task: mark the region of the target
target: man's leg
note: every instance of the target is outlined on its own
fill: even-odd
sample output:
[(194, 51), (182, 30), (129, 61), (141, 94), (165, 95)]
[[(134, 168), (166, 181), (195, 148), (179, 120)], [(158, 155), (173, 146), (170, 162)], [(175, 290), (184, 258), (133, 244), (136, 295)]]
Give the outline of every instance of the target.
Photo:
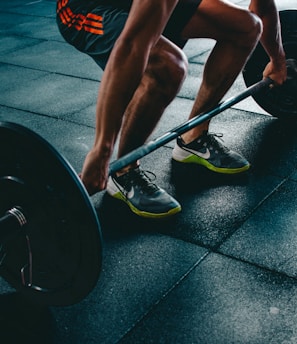
[(165, 38), (163, 36), (152, 50), (150, 56), (147, 68), (140, 84), (127, 108), (123, 122), (121, 133), (118, 154), (118, 158), (143, 144), (152, 132), (159, 121), (165, 109), (176, 96), (186, 76), (187, 70), (187, 60), (183, 52)]
[[(232, 85), (244, 66), (260, 37), (261, 31), (261, 24), (258, 18), (249, 11), (219, 0), (203, 0), (197, 11), (183, 31), (181, 35), (190, 38), (210, 38), (216, 40), (217, 42), (208, 59), (205, 65), (202, 83), (191, 112), (190, 118), (194, 117), (208, 110), (219, 102)], [(202, 133), (202, 131), (208, 128), (208, 122), (183, 135), (185, 142), (190, 142)]]
[[(185, 39), (194, 38), (208, 38), (215, 39), (217, 42), (210, 55), (205, 65), (202, 83), (197, 95), (191, 112), (189, 118), (192, 118), (208, 110), (219, 103), (219, 102), (229, 89), (239, 74), (259, 39), (261, 32), (261, 22), (257, 17), (248, 11), (225, 2), (218, 0), (203, 0), (196, 12), (184, 29), (182, 35)], [(220, 144), (214, 136), (205, 136), (209, 126), (209, 121), (204, 123), (181, 136), (173, 152), (173, 158), (178, 161), (201, 164), (214, 171), (224, 173), (237, 173), (245, 171), (249, 168), (249, 163), (237, 153), (230, 151), (225, 147)], [(192, 153), (197, 150), (198, 154)]]
[[(174, 214), (180, 211), (180, 204), (172, 197), (151, 181), (147, 174), (137, 167), (138, 162), (129, 167), (129, 173), (125, 168), (120, 175), (114, 175), (109, 178), (107, 185), (105, 178), (108, 173), (108, 165), (111, 152), (116, 139), (118, 131), (122, 132), (119, 152), (120, 156), (143, 144), (154, 128), (168, 103), (175, 97), (186, 75), (187, 63), (184, 53), (176, 46), (161, 36), (156, 41), (149, 39), (149, 49), (143, 44), (148, 38), (149, 32), (142, 32), (143, 39), (140, 32), (143, 28), (144, 16), (137, 14), (138, 9), (143, 12), (142, 2), (137, 2), (128, 25), (127, 21), (130, 9), (130, 1), (122, 1), (120, 8), (117, 1), (108, 5), (99, 5), (88, 14), (80, 8), (72, 7), (69, 2), (59, 0), (57, 4), (57, 21), (62, 34), (66, 40), (80, 50), (92, 57), (100, 67), (104, 69), (105, 85), (110, 83), (109, 77), (115, 79), (110, 93), (105, 94), (106, 90), (101, 84), (97, 105), (96, 131), (95, 144), (92, 150), (87, 154), (81, 175), (82, 180), (91, 195), (106, 186), (109, 194), (126, 202), (134, 213), (142, 216), (158, 218)], [(132, 80), (137, 73), (137, 61), (129, 68), (124, 66), (131, 49), (141, 58), (141, 47), (147, 56), (144, 66), (144, 72), (140, 78), (139, 82), (135, 82), (136, 91), (131, 93), (133, 101), (129, 102), (130, 95), (125, 98), (126, 89), (117, 86), (128, 78), (120, 76), (122, 72)], [(114, 69), (121, 69), (118, 74), (109, 73), (107, 80), (105, 68), (109, 60), (107, 69), (112, 72), (114, 65), (110, 66), (110, 55), (117, 44), (124, 44), (121, 50), (123, 57), (117, 64)], [(120, 109), (111, 109), (103, 102), (107, 101), (116, 107), (118, 103), (123, 104), (123, 96), (128, 105), (122, 115)], [(148, 6), (147, 11), (152, 10), (151, 6), (158, 6), (157, 2), (143, 2), (143, 6)], [(174, 0), (162, 4), (165, 17), (167, 11), (165, 5), (172, 6)], [(147, 22), (154, 27), (155, 16), (153, 21), (147, 16)], [(138, 109), (133, 115), (135, 103), (139, 104)], [(102, 106), (110, 109), (102, 113)], [(114, 56), (112, 61), (119, 60), (118, 56)], [(159, 16), (163, 10), (159, 8)], [(98, 149), (102, 154), (98, 157)], [(124, 40), (119, 39), (123, 34)], [(141, 46), (136, 49), (137, 43)]]
[[(121, 131), (118, 154), (119, 158), (120, 157), (143, 144), (154, 129), (165, 109), (177, 94), (186, 75), (187, 65), (186, 58), (182, 51), (166, 39), (162, 37), (151, 51), (147, 67), (140, 84), (126, 110)], [(135, 160), (135, 163), (126, 167), (109, 178), (107, 186), (107, 191), (110, 195), (123, 201), (127, 204), (134, 213), (141, 216), (155, 218), (162, 218), (179, 212), (181, 208), (178, 202), (155, 184), (151, 178), (151, 174), (141, 170), (139, 166), (139, 162)]]

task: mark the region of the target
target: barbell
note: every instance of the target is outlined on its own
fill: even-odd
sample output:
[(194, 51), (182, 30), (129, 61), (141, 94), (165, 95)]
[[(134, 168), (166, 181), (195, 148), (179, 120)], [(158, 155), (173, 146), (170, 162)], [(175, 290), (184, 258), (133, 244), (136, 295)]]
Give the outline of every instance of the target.
[[(0, 217), (0, 268), (0, 274), (10, 285), (36, 302), (44, 305), (65, 306), (79, 302), (89, 294), (96, 284), (100, 275), (102, 263), (102, 237), (100, 225), (96, 212), (86, 191), (77, 174), (67, 160), (49, 143), (33, 131), (18, 124), (7, 122), (0, 122)], [(297, 10), (280, 11), (283, 34), (283, 42), (287, 57), (288, 80), (282, 86), (271, 88), (272, 80), (262, 78), (262, 71), (268, 58), (260, 52), (262, 46), (257, 46), (255, 52), (246, 65), (243, 74), (247, 87), (242, 93), (219, 104), (211, 110), (178, 126), (158, 138), (147, 143), (121, 158), (111, 163), (109, 173), (112, 174), (138, 159), (143, 157), (189, 130), (229, 108), (247, 97), (252, 96), (259, 105), (276, 117), (296, 118), (297, 48), (296, 36)], [(255, 79), (259, 79), (251, 86), (250, 82)], [(259, 69), (259, 73), (254, 71)]]
[(101, 267), (102, 257), (102, 242), (99, 222), (93, 206), (79, 178), (69, 163), (44, 139), (32, 131), (16, 124), (1, 122), (0, 127), (0, 213), (2, 217), (0, 221), (0, 275), (17, 290), (34, 299), (39, 303), (54, 305), (66, 305), (75, 303), (82, 299), (92, 290), (98, 279)]
[(224, 101), (209, 111), (202, 114), (174, 128), (158, 138), (147, 143), (110, 164), (110, 175), (124, 167), (159, 148), (179, 136), (213, 117), (250, 96), (252, 96), (259, 106), (275, 117), (290, 119), (297, 119), (297, 22), (297, 10), (286, 10), (279, 12), (283, 32), (282, 36), (283, 44), (286, 55), (286, 61), (288, 77), (285, 83), (280, 87), (270, 87), (274, 85), (271, 79), (263, 79), (262, 73), (269, 60), (261, 44), (259, 43), (247, 63), (242, 73), (247, 89), (241, 93)]

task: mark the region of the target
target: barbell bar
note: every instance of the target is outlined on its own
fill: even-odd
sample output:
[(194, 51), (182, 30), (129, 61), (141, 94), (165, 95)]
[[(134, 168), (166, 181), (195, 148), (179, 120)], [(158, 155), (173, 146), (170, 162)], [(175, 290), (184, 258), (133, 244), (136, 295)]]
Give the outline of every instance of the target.
[(149, 154), (169, 142), (186, 132), (190, 130), (215, 116), (246, 98), (257, 93), (273, 84), (272, 80), (268, 78), (262, 80), (251, 86), (241, 93), (221, 103), (215, 107), (211, 110), (191, 119), (176, 127), (167, 132), (161, 136), (155, 139), (150, 141), (134, 150), (122, 157), (114, 161), (110, 164), (109, 173), (113, 174), (118, 171), (124, 167), (145, 156)]
[[(15, 123), (0, 122), (0, 216), (0, 275), (17, 290), (41, 304), (59, 306), (71, 305), (80, 301), (87, 296), (97, 283), (102, 265), (102, 238), (100, 225), (96, 212), (80, 179), (67, 160), (47, 141), (31, 130)], [(287, 56), (288, 79), (283, 86), (272, 87), (273, 81), (267, 78), (250, 85), (241, 93), (221, 103), (213, 109), (178, 126), (160, 137), (145, 144), (110, 164), (109, 174), (112, 174), (136, 160), (145, 156), (179, 136), (243, 100), (251, 96), (262, 105), (264, 94), (270, 96), (270, 92), (274, 92), (274, 104), (273, 116), (295, 118), (296, 107), (292, 95), (296, 95), (296, 52), (296, 29), (296, 10), (279, 12), (283, 25), (290, 23), (286, 26), (290, 43), (283, 42)], [(247, 85), (250, 84), (247, 80), (253, 69), (253, 63), (247, 65), (244, 71), (244, 78)], [(281, 96), (286, 89), (290, 89), (290, 100)], [(291, 48), (286, 52), (286, 46)]]
[(286, 60), (288, 77), (283, 86), (273, 87), (273, 82), (270, 78), (263, 79), (262, 73), (269, 59), (260, 42), (257, 46), (248, 61), (242, 73), (244, 81), (247, 87), (243, 92), (221, 103), (209, 111), (189, 120), (164, 134), (160, 137), (153, 140), (111, 163), (109, 173), (112, 174), (140, 158), (145, 156), (186, 132), (217, 115), (227, 109), (248, 97), (252, 96), (256, 103), (274, 117), (292, 119), (297, 119), (297, 43), (296, 39), (297, 35), (297, 10), (285, 10), (279, 12), (280, 19), (282, 30), (282, 36), (283, 44), (286, 55)]

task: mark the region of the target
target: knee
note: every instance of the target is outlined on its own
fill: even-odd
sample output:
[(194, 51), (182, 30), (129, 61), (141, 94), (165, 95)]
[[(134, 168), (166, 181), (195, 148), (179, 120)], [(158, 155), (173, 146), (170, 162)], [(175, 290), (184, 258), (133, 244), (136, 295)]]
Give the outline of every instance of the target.
[(174, 87), (179, 87), (183, 82), (187, 74), (188, 66), (188, 62), (187, 58), (182, 50), (178, 48), (173, 52), (170, 51), (166, 52), (163, 60), (162, 63), (163, 66), (161, 67), (163, 71), (166, 75), (164, 75), (168, 82), (169, 79), (170, 81)]
[(148, 72), (155, 89), (156, 89), (166, 97), (170, 99), (176, 95), (180, 88), (187, 74), (188, 66), (188, 62), (186, 57), (183, 51), (178, 48), (173, 49), (164, 50), (157, 53), (150, 57)]
[(262, 34), (263, 27), (261, 19), (256, 15), (249, 11), (247, 11), (246, 16), (247, 20), (246, 18), (245, 24), (246, 22), (246, 28), (244, 34), (244, 39), (240, 39), (241, 44), (242, 44), (250, 50), (253, 49), (258, 42)]
[(257, 43), (260, 38), (262, 34), (263, 29), (262, 20), (256, 15), (251, 12), (249, 12), (249, 14), (251, 17), (251, 29), (250, 33), (252, 42)]

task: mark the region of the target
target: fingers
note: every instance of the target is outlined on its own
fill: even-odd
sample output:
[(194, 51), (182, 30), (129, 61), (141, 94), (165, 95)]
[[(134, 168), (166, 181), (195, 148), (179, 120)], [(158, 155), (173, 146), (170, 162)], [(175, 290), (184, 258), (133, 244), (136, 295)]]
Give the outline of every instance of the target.
[(98, 158), (97, 154), (95, 154), (91, 150), (86, 157), (83, 166), (81, 173), (79, 173), (79, 176), (86, 189), (90, 196), (106, 188), (107, 181), (108, 175), (108, 162)]
[(286, 80), (287, 76), (287, 71), (286, 60), (282, 59), (278, 61), (270, 61), (266, 66), (263, 72), (263, 77), (272, 79), (274, 83), (272, 86), (279, 86), (283, 84)]
[(83, 176), (81, 172), (79, 175), (89, 195), (90, 196), (91, 196), (105, 189), (106, 187), (106, 181), (105, 179), (101, 181), (99, 178), (91, 178), (88, 176)]

